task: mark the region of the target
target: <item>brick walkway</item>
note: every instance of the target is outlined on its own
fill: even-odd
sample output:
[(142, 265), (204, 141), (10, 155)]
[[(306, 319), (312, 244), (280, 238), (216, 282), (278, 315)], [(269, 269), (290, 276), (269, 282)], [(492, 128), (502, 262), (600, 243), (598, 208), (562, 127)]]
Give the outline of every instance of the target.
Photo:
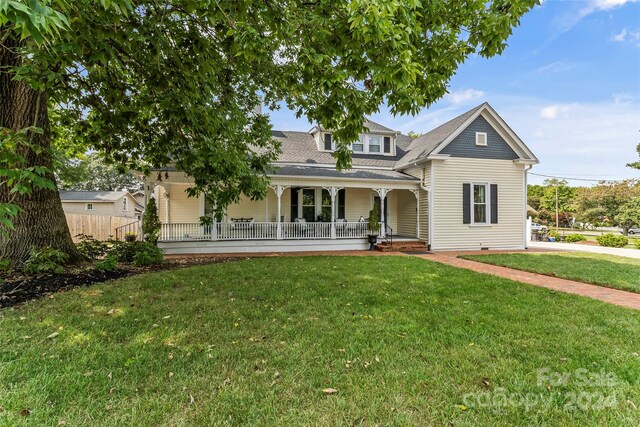
[(640, 294), (619, 290), (538, 274), (457, 258), (458, 255), (467, 254), (486, 254), (486, 252), (443, 252), (425, 255), (417, 255), (418, 257), (456, 267), (493, 275), (513, 280), (562, 292), (584, 296), (619, 306), (640, 310)]

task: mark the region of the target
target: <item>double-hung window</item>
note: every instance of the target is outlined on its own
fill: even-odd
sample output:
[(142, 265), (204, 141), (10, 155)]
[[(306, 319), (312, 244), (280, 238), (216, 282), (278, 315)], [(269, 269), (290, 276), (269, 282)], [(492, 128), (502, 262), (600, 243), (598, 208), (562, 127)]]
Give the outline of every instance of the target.
[(380, 153), (381, 151), (381, 136), (377, 135), (369, 135), (368, 138), (368, 152), (373, 153)]
[(363, 153), (364, 151), (364, 135), (360, 135), (358, 141), (354, 142), (352, 145), (352, 151), (358, 153)]
[(473, 223), (478, 224), (487, 224), (489, 216), (489, 205), (488, 201), (489, 195), (489, 184), (475, 184), (474, 182), (473, 187), (472, 201), (473, 211)]

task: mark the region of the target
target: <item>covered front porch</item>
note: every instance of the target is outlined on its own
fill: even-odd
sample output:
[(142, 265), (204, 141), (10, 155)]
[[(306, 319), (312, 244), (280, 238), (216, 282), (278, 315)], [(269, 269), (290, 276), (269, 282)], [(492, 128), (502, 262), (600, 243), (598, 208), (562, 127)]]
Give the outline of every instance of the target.
[[(212, 217), (213, 209), (204, 198), (188, 198), (185, 191), (190, 185), (173, 178), (158, 184), (154, 191), (162, 224), (159, 239), (160, 245), (174, 253), (180, 253), (177, 248), (203, 249), (194, 252), (218, 252), (224, 248), (229, 248), (236, 252), (249, 252), (259, 248), (270, 249), (276, 251), (280, 248), (293, 248), (298, 251), (307, 246), (317, 249), (323, 247), (341, 249), (363, 249), (367, 247), (366, 239), (369, 234), (377, 234), (381, 239), (408, 240), (420, 240), (426, 230), (422, 231), (420, 214), (421, 196), (426, 201), (426, 192), (421, 190), (415, 180), (410, 182), (375, 182), (359, 181), (343, 182), (337, 181), (329, 182), (307, 177), (303, 179), (274, 179), (266, 197), (261, 200), (242, 199), (236, 204), (230, 205), (222, 217), (212, 223), (203, 225), (201, 217)], [(367, 219), (374, 206), (378, 206), (380, 230), (376, 232), (370, 230)], [(196, 244), (176, 245), (175, 242), (192, 242)]]

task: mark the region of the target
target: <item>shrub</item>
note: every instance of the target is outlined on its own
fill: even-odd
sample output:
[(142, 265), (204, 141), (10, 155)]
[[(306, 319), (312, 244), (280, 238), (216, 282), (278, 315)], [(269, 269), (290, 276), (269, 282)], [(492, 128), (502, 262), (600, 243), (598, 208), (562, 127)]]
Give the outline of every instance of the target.
[(600, 246), (621, 248), (627, 246), (629, 241), (627, 237), (622, 235), (615, 235), (611, 233), (607, 233), (597, 237), (597, 241)]
[(64, 271), (63, 267), (68, 258), (67, 254), (51, 247), (47, 247), (39, 250), (32, 250), (29, 257), (24, 266), (24, 272), (31, 274), (44, 273), (51, 273), (60, 274)]
[(129, 232), (125, 234), (125, 241), (129, 242), (133, 242), (137, 240), (137, 235), (138, 234)]
[(161, 226), (157, 211), (157, 207), (156, 203), (155, 198), (152, 197), (147, 201), (143, 215), (142, 222), (142, 231), (144, 239), (156, 245), (159, 235)]
[(548, 237), (550, 237), (554, 238), (556, 242), (560, 240), (560, 234), (556, 231), (550, 231), (548, 235)]
[(117, 261), (115, 257), (111, 255), (109, 255), (103, 260), (96, 262), (95, 267), (96, 271), (106, 272), (110, 272), (115, 270), (117, 266)]
[(139, 247), (134, 256), (134, 261), (133, 261), (136, 266), (145, 266), (159, 264), (163, 263), (163, 253), (161, 249), (154, 245), (149, 243), (143, 242), (145, 245)]
[(138, 265), (148, 265), (161, 263), (163, 258), (162, 250), (156, 247), (153, 243), (144, 241), (122, 242), (124, 241), (111, 241), (112, 246), (107, 255), (113, 256), (117, 262), (131, 263), (132, 262)]
[(94, 238), (90, 235), (79, 234), (75, 236), (80, 240), (76, 245), (77, 249), (87, 258), (91, 260), (95, 260), (103, 257), (106, 255), (108, 248), (107, 244)]
[(10, 271), (10, 263), (8, 259), (0, 259), (0, 272), (6, 272)]
[(636, 248), (639, 249), (640, 249), (640, 239), (636, 239), (634, 243)]
[(565, 237), (565, 242), (571, 243), (585, 241), (587, 240), (585, 236), (581, 234), (570, 234)]

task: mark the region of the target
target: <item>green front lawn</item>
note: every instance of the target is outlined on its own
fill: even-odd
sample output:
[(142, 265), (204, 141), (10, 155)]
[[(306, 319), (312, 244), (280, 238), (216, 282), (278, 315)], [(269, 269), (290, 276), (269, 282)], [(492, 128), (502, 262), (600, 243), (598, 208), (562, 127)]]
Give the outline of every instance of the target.
[(410, 257), (289, 257), (265, 258), (149, 274), (64, 293), (0, 313), (0, 425), (78, 425), (183, 426), (240, 425), (272, 426), (305, 425), (333, 426), (342, 425), (640, 425), (640, 383), (640, 312)]
[(636, 259), (600, 254), (592, 254), (568, 252), (556, 253), (535, 253), (476, 255), (466, 255), (460, 257), (462, 258), (537, 273), (625, 290), (635, 292), (640, 292), (640, 259)]

